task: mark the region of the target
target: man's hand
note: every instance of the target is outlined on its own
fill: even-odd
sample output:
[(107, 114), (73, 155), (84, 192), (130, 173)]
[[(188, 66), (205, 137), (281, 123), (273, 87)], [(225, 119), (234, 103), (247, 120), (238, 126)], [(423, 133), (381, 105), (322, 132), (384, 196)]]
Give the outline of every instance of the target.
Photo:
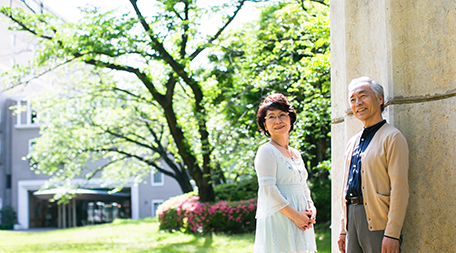
[(340, 252), (345, 253), (345, 249), (346, 235), (340, 235), (338, 240), (337, 243), (338, 243)]
[(388, 237), (384, 237), (382, 243), (382, 253), (399, 253), (399, 247), (400, 245), (398, 240), (389, 238)]

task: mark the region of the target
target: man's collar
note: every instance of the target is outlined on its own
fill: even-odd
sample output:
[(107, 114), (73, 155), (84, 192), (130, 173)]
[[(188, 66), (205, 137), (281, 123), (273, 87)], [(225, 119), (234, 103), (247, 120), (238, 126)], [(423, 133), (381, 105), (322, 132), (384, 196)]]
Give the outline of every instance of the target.
[(371, 132), (377, 130), (383, 126), (383, 125), (387, 123), (385, 119), (376, 124), (372, 126), (365, 128), (363, 126), (363, 133), (366, 133)]

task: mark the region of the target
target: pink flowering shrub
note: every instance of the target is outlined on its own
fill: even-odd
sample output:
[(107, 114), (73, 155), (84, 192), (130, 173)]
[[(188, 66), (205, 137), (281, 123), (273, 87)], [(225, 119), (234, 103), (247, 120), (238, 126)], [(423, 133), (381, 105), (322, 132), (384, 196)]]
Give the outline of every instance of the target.
[(195, 233), (220, 232), (235, 233), (251, 232), (255, 230), (256, 198), (248, 200), (235, 201), (231, 202), (227, 201), (222, 201), (215, 203), (202, 203), (198, 201), (199, 197), (194, 193), (189, 193), (172, 198), (160, 205), (157, 211), (160, 222), (160, 229), (178, 229), (183, 228), (183, 230)]

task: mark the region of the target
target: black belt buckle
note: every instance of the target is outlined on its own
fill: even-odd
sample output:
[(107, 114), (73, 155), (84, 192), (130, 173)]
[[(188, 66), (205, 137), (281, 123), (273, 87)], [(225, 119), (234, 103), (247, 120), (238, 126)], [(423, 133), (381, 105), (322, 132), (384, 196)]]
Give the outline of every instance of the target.
[(349, 198), (351, 199), (347, 199), (348, 206), (349, 205), (362, 205), (363, 203), (363, 198)]

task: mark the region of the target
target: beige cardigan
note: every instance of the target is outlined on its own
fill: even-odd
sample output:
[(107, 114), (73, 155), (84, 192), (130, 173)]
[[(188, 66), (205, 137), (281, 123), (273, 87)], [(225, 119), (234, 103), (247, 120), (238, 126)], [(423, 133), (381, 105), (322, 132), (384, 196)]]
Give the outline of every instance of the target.
[[(399, 238), (401, 233), (409, 197), (408, 175), (409, 161), (409, 152), (407, 142), (405, 138), (399, 130), (386, 123), (378, 131), (361, 157), (361, 164), (362, 190), (368, 225), (370, 231), (386, 230), (383, 235), (394, 238)], [(347, 181), (351, 159), (354, 147), (357, 140), (362, 133), (362, 131), (350, 139), (347, 145), (344, 157), (345, 164), (344, 171), (342, 203), (341, 235), (346, 234), (347, 211), (345, 201), (346, 189)]]

